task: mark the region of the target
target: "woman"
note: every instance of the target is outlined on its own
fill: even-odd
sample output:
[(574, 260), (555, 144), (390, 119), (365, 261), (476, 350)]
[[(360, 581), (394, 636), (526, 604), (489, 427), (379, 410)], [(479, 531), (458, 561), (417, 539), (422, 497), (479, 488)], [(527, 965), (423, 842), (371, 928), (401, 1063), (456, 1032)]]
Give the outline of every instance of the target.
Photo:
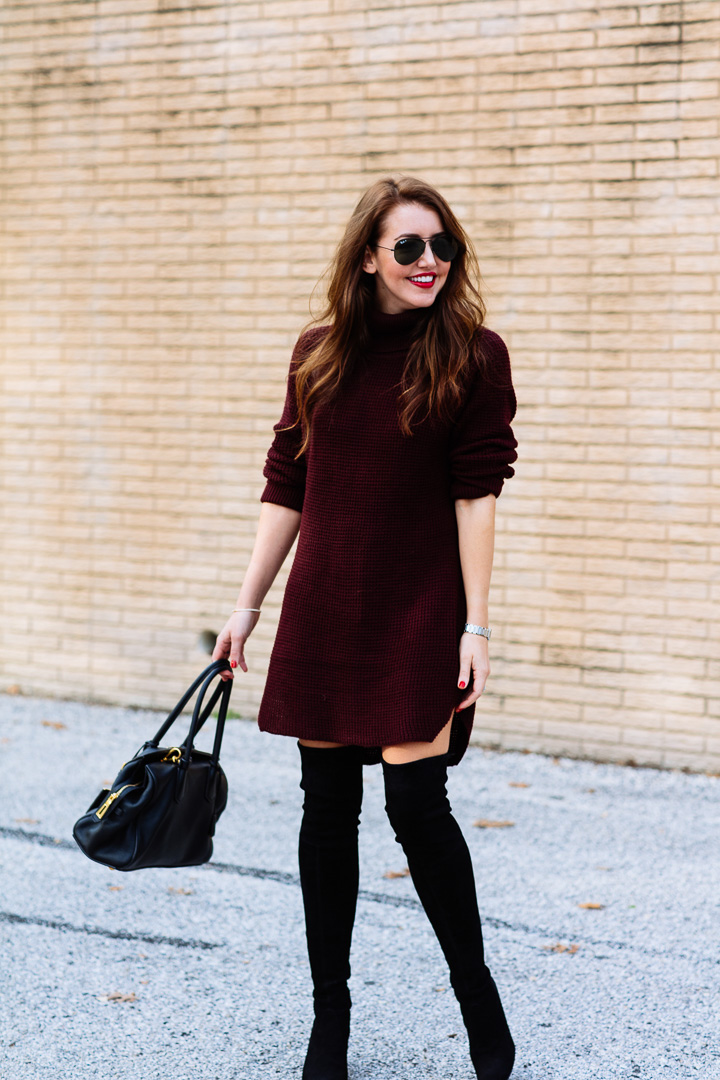
[(301, 335), (291, 359), (285, 406), (267, 457), (257, 539), (236, 607), (218, 638), (213, 658), (227, 657), (245, 672), (244, 645), (259, 617), (261, 604), (299, 532), (258, 718), (260, 729), (298, 739), (305, 796), (299, 842), (299, 860), (315, 1014), (302, 1080), (346, 1080), (350, 1018), (349, 957), (358, 886), (358, 836), (363, 764), (382, 764), (389, 821), (405, 853), (414, 885), (441, 945), (468, 1033), (472, 1062), (481, 1080), (508, 1080), (516, 1052), (497, 990), (485, 962), (471, 858), (446, 796), (447, 766), (459, 763), (468, 744), (475, 706), (489, 674), (487, 605), (493, 553), (495, 503), (517, 453), (510, 425), (516, 406), (507, 351), (500, 337), (483, 327), (484, 305), (469, 276), (477, 264), (468, 238), (442, 195), (418, 178), (380, 179), (366, 191), (352, 215), (332, 265), (326, 309), (318, 325)]

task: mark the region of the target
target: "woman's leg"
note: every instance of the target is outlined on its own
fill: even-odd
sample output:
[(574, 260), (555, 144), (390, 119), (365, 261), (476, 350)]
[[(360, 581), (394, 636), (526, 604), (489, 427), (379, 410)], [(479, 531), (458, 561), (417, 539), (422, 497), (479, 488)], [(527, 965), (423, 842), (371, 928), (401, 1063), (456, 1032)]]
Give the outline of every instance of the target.
[(415, 750), (400, 747), (384, 748), (383, 757), (387, 812), (397, 840), (403, 847), (416, 890), (440, 943), (449, 967), (451, 984), (458, 1000), (469, 1037), (471, 1057), (479, 1080), (509, 1080), (516, 1052), (495, 984), (485, 963), (482, 933), (471, 858), (460, 828), (452, 814), (446, 791), (447, 773), (447, 752), (437, 752), (442, 740), (426, 744), (431, 756), (419, 756), (423, 744), (413, 744)]
[(299, 743), (302, 768), (301, 786), (305, 793), (299, 841), (299, 867), (305, 914), (308, 953), (314, 990), (314, 1022), (303, 1073), (303, 1080), (347, 1080), (347, 1054), (351, 1002), (347, 983), (350, 975), (349, 957), (358, 890), (358, 827), (362, 798), (362, 761), (354, 747), (327, 748)]

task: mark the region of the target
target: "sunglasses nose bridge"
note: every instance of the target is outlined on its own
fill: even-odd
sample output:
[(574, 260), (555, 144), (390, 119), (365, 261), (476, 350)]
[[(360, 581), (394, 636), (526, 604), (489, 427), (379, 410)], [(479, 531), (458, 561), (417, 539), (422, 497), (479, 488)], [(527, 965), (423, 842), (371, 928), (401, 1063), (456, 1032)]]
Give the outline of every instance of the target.
[(431, 240), (426, 240), (424, 243), (424, 250), (416, 262), (426, 264), (430, 266), (436, 266), (436, 259), (431, 244)]

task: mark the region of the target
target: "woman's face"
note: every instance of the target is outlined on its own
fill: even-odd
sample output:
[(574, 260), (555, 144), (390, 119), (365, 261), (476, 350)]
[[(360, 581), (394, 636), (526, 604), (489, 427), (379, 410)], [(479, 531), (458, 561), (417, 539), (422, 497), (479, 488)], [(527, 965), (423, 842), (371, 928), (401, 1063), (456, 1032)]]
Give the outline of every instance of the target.
[(452, 263), (440, 261), (426, 243), (423, 255), (411, 265), (403, 266), (396, 261), (392, 250), (397, 240), (406, 237), (430, 238), (444, 231), (442, 223), (436, 211), (420, 204), (402, 203), (389, 211), (381, 225), (377, 248), (367, 248), (363, 265), (365, 272), (376, 275), (376, 298), (380, 310), (387, 314), (396, 314), (413, 309), (431, 307), (447, 278)]

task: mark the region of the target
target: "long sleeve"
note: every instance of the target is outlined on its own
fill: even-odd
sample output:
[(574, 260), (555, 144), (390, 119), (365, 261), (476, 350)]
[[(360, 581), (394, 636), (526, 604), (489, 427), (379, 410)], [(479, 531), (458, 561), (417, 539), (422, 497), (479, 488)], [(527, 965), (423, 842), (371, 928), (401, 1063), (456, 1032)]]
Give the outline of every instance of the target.
[(297, 366), (318, 341), (318, 330), (312, 330), (300, 336), (291, 355), (284, 408), (280, 419), (273, 429), (275, 433), (274, 439), (269, 449), (263, 471), (267, 483), (260, 497), (260, 502), (272, 502), (301, 512), (303, 508), (307, 467), (306, 455), (294, 460), (302, 442), (300, 424), (287, 431), (280, 430), (295, 423), (298, 415), (295, 386), (295, 373)]
[(471, 499), (493, 494), (499, 496), (505, 480), (515, 475), (511, 465), (517, 458), (516, 443), (511, 426), (517, 406), (512, 380), (508, 350), (499, 335), (484, 328), (481, 333), (481, 346), (487, 359), (488, 375), (485, 379), (479, 369), (468, 389), (467, 398), (459, 413), (451, 434), (450, 458), (451, 494), (453, 499), (466, 498)]

